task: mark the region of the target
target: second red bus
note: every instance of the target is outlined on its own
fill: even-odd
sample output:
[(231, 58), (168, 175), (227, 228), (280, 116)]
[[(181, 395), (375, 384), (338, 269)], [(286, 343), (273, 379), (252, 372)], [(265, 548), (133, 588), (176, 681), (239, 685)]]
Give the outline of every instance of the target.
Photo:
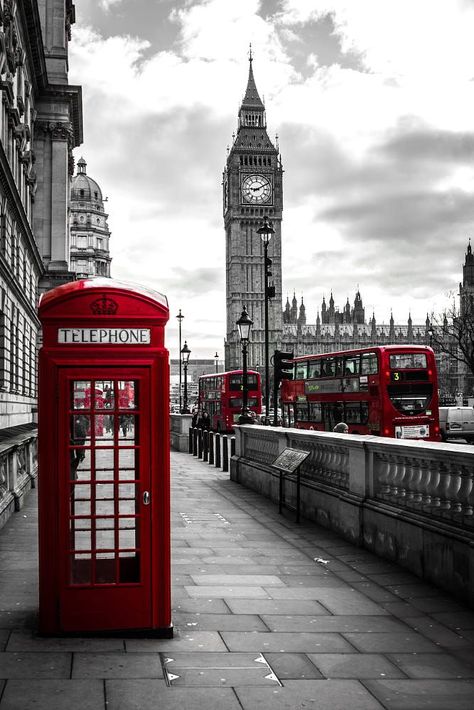
[[(200, 415), (205, 409), (209, 414), (213, 431), (231, 432), (242, 411), (243, 401), (243, 370), (235, 370), (227, 372), (199, 376), (198, 406)], [(261, 378), (258, 372), (250, 370), (247, 373), (247, 406), (249, 411), (257, 416), (261, 414), (262, 406)]]

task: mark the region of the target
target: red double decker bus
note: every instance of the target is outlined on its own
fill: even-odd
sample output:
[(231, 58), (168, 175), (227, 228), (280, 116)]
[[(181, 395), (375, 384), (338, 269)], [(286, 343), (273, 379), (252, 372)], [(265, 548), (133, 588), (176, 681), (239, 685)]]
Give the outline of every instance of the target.
[[(203, 375), (199, 377), (199, 411), (200, 415), (205, 409), (210, 414), (211, 428), (216, 431), (232, 431), (233, 425), (237, 422), (242, 410), (243, 402), (242, 394), (243, 386), (243, 370), (238, 370), (221, 373)], [(261, 414), (262, 398), (260, 373), (249, 370), (247, 374), (247, 405), (249, 410), (257, 415)]]
[(413, 345), (401, 346), (389, 345), (294, 358), (293, 380), (282, 381), (281, 398), (285, 425), (330, 432), (338, 422), (346, 422), (350, 433), (368, 434), (400, 438), (440, 441), (437, 374), (434, 353), (430, 347)]

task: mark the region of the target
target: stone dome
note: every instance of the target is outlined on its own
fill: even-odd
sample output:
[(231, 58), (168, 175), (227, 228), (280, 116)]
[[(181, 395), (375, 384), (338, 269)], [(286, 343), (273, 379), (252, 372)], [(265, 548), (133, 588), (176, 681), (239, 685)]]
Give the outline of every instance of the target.
[(102, 192), (96, 181), (95, 181), (86, 174), (86, 161), (82, 158), (77, 162), (78, 172), (72, 179), (71, 190), (70, 197), (71, 201), (90, 202), (98, 202), (103, 208), (103, 201)]

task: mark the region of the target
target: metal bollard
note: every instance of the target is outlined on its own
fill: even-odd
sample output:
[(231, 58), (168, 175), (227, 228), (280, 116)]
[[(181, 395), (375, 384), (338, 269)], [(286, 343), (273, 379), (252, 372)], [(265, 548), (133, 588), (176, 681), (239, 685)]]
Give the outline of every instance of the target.
[(235, 450), (236, 446), (235, 441), (235, 437), (231, 437), (230, 441), (231, 447), (231, 456), (234, 456), (235, 454)]
[(202, 457), (204, 462), (208, 462), (209, 444), (209, 431), (204, 429), (203, 434), (203, 455)]
[(193, 442), (194, 432), (193, 428), (190, 428), (189, 431), (189, 444), (188, 448), (189, 450), (189, 454), (193, 454)]
[(198, 440), (199, 430), (195, 427), (193, 430), (193, 455), (197, 457), (198, 447)]
[(209, 435), (209, 456), (208, 460), (210, 466), (214, 464), (214, 446), (215, 436), (214, 432), (210, 432)]
[(228, 436), (223, 436), (223, 450), (222, 454), (223, 454), (222, 468), (223, 472), (228, 472), (229, 462), (228, 440)]
[(219, 432), (215, 434), (215, 467), (220, 468), (221, 464), (221, 436)]
[(203, 451), (203, 433), (202, 429), (198, 429), (198, 458), (202, 459)]

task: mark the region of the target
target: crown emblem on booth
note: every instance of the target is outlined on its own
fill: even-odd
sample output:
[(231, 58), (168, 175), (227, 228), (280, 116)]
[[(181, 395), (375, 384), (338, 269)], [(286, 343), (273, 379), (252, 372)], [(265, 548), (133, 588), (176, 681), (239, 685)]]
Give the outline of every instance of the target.
[(118, 304), (113, 300), (109, 298), (104, 294), (104, 295), (95, 301), (90, 305), (91, 310), (94, 315), (112, 315), (116, 313), (118, 309)]

